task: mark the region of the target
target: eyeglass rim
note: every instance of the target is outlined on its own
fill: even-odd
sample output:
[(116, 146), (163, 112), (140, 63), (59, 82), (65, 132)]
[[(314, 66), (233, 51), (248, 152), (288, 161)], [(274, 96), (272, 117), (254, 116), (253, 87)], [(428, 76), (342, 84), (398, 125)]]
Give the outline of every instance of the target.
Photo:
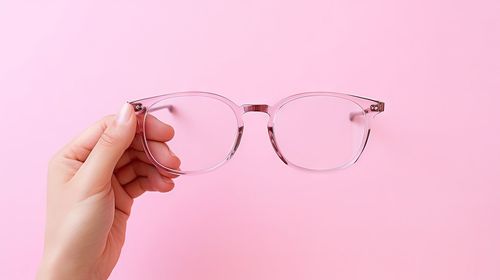
[[(205, 91), (194, 91), (187, 91), (171, 92), (127, 102), (133, 106), (138, 117), (138, 133), (142, 133), (142, 144), (148, 158), (156, 167), (175, 175), (195, 175), (210, 172), (222, 166), (233, 157), (240, 143), (243, 133), (244, 126), (243, 115), (247, 112), (248, 106), (264, 106), (257, 108), (269, 115), (268, 126), (268, 132), (271, 143), (277, 155), (285, 164), (290, 166), (295, 169), (310, 172), (321, 173), (330, 172), (347, 168), (358, 161), (366, 147), (371, 131), (369, 118), (370, 114), (373, 117), (384, 111), (385, 103), (374, 99), (355, 95), (336, 92), (322, 91), (311, 91), (294, 94), (281, 99), (273, 105), (263, 104), (248, 104), (238, 105), (228, 98), (219, 94)], [(151, 108), (157, 103), (170, 98), (186, 96), (200, 96), (207, 97), (219, 100), (229, 106), (233, 112), (237, 123), (237, 129), (235, 133), (235, 139), (231, 149), (224, 159), (212, 166), (207, 168), (195, 170), (176, 170), (162, 164), (155, 159), (147, 143), (145, 128), (145, 122)], [(285, 157), (280, 148), (274, 130), (274, 121), (281, 107), (290, 102), (297, 99), (312, 96), (327, 96), (340, 98), (348, 100), (360, 107), (363, 119), (363, 135), (360, 148), (354, 155), (352, 159), (341, 165), (336, 167), (324, 169), (316, 169), (304, 167), (294, 163)]]

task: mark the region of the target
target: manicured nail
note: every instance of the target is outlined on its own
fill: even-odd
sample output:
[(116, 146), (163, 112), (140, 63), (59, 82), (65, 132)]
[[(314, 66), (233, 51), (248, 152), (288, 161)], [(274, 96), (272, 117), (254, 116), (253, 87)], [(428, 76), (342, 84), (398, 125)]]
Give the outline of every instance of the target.
[(121, 108), (116, 120), (118, 124), (125, 124), (130, 118), (132, 114), (132, 108), (130, 104), (126, 103), (121, 107)]

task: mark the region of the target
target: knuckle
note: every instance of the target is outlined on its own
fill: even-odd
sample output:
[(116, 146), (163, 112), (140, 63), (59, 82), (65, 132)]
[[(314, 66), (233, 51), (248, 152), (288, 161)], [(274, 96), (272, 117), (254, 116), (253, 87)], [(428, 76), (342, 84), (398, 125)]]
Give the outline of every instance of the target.
[(115, 117), (115, 115), (110, 114), (108, 115), (107, 115), (103, 117), (102, 116), (101, 123), (107, 124), (106, 125), (113, 121)]
[(54, 154), (49, 158), (49, 159), (47, 163), (48, 169), (51, 170), (58, 166), (59, 162), (59, 157), (58, 153)]
[(111, 147), (115, 146), (118, 142), (118, 137), (112, 134), (110, 131), (106, 130), (102, 133), (102, 134), (99, 140), (100, 144), (107, 147)]

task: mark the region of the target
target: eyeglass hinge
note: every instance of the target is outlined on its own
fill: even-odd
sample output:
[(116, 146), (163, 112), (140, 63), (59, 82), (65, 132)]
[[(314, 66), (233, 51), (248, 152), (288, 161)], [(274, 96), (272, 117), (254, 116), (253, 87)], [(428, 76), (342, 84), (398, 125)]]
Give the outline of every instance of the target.
[(143, 111), (145, 109), (143, 105), (140, 103), (132, 103), (133, 107), (134, 107), (134, 111), (137, 112)]
[(383, 102), (379, 102), (379, 103), (371, 105), (370, 107), (370, 111), (375, 112), (383, 112), (384, 110), (384, 104)]

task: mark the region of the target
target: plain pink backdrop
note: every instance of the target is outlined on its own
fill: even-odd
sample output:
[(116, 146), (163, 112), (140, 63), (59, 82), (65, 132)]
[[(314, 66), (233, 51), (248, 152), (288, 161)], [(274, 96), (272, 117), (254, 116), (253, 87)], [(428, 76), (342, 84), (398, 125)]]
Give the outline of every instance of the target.
[(498, 112), (500, 101), (500, 6), (498, 0), (384, 1), (335, 0), (329, 1), (229, 1), (0, 1), (0, 87), (2, 118), (0, 169), (1, 182), (0, 279), (31, 279), (35, 273), (42, 252), (47, 162), (53, 152), (104, 114), (115, 113), (124, 101), (155, 95), (158, 91), (205, 90), (223, 94), (238, 103), (272, 103), (285, 96), (302, 91), (321, 90), (354, 93), (386, 101), (386, 111), (375, 119), (373, 132), (362, 159), (350, 169), (327, 175), (309, 174), (290, 169), (277, 158), (267, 138), (265, 114), (245, 114), (245, 135), (234, 159), (215, 172), (201, 176), (179, 178), (171, 194), (148, 193), (136, 200), (121, 258), (111, 279), (364, 279), (500, 279), (500, 125)]

